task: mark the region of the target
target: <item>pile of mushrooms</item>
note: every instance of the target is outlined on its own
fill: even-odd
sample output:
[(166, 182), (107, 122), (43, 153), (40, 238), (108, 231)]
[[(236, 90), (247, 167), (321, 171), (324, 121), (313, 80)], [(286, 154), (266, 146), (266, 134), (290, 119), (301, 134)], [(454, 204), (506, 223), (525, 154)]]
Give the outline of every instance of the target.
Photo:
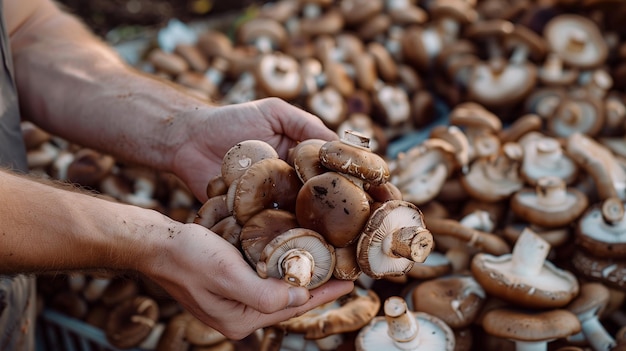
[[(182, 222), (195, 222), (216, 232), (238, 248), (261, 277), (277, 277), (291, 284), (313, 288), (332, 278), (355, 281), (354, 293), (295, 319), (260, 331), (243, 342), (221, 341), (216, 344), (240, 350), (363, 350), (379, 343), (407, 350), (420, 349), (421, 335), (438, 325), (436, 335), (446, 335), (439, 349), (470, 350), (623, 350), (626, 321), (625, 211), (626, 185), (626, 61), (623, 22), (626, 6), (622, 1), (441, 0), (421, 1), (369, 0), (276, 0), (254, 8), (231, 28), (164, 27), (136, 66), (217, 104), (232, 104), (269, 96), (277, 96), (320, 117), (340, 137), (340, 141), (302, 140), (284, 161), (273, 150), (252, 139), (236, 145), (224, 156), (222, 173), (207, 185), (208, 202), (199, 204), (176, 177), (122, 163), (49, 134), (23, 121), (32, 173), (85, 186), (115, 200), (155, 209)], [(158, 319), (129, 312), (117, 312), (118, 317), (158, 328), (138, 346), (147, 350), (157, 335), (179, 335), (162, 343), (183, 350), (201, 347), (184, 331), (200, 327), (155, 285), (141, 280), (126, 298), (109, 302), (107, 287), (120, 284), (119, 277), (41, 275), (39, 287), (43, 304), (107, 331), (103, 316), (118, 306), (145, 307), (137, 296), (154, 298), (160, 310)], [(272, 180), (271, 195), (261, 201), (253, 195), (263, 190), (253, 179), (258, 174)], [(130, 345), (117, 342), (119, 331), (109, 341), (120, 348)], [(351, 327), (333, 325), (338, 318)]]

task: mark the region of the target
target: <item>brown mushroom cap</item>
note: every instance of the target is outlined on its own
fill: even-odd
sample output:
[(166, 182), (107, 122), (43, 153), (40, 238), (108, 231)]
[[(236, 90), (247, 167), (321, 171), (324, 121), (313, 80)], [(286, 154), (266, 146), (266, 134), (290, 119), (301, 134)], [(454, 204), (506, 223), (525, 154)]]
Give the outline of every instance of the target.
[(596, 318), (600, 316), (609, 302), (610, 296), (610, 292), (608, 288), (601, 283), (593, 282), (581, 284), (579, 295), (567, 306), (567, 310), (577, 315), (579, 319), (582, 323), (591, 318)]
[(279, 156), (276, 150), (268, 143), (260, 140), (245, 140), (231, 147), (224, 156), (222, 161), (221, 170), (222, 178), (228, 187), (233, 181), (233, 180), (239, 177), (253, 164), (263, 159), (270, 158), (278, 159)]
[(626, 289), (626, 260), (600, 257), (596, 257), (581, 249), (576, 249), (571, 258), (572, 265), (577, 272), (588, 279), (601, 282), (609, 287), (622, 290)]
[(485, 314), (482, 321), (482, 325), (486, 332), (492, 335), (517, 341), (537, 342), (544, 341), (548, 341), (569, 336), (578, 333), (581, 329), (580, 322), (574, 314), (566, 310), (561, 309), (557, 309), (546, 311), (526, 311), (503, 308), (497, 308), (489, 311)]
[(424, 312), (435, 316), (441, 319), (453, 329), (458, 329), (468, 327), (476, 318), (481, 310), (486, 298), (486, 294), (482, 287), (470, 275), (446, 276), (440, 277), (423, 282), (416, 286), (412, 293), (413, 309), (416, 311)]
[(396, 276), (405, 274), (415, 262), (423, 262), (433, 249), (433, 237), (424, 224), (423, 216), (419, 208), (411, 203), (401, 200), (391, 200), (384, 203), (371, 214), (359, 238), (357, 253), (359, 265), (364, 273), (373, 278), (377, 279), (386, 276)]
[(279, 323), (279, 327), (283, 328), (286, 332), (304, 334), (305, 339), (320, 339), (331, 335), (356, 331), (368, 324), (376, 315), (380, 308), (381, 303), (377, 294), (372, 290), (355, 287), (352, 292), (324, 305), (318, 307), (297, 317), (292, 318), (284, 322)]
[(196, 318), (191, 318), (188, 322), (185, 329), (185, 338), (190, 344), (200, 346), (208, 346), (215, 345), (227, 339), (224, 335), (215, 329), (207, 325)]
[(208, 199), (200, 208), (197, 212), (193, 223), (198, 224), (210, 229), (221, 220), (231, 215), (232, 214), (228, 207), (227, 203), (227, 199), (226, 195), (219, 195)]
[(111, 310), (106, 326), (106, 332), (107, 340), (116, 347), (124, 349), (133, 347), (138, 345), (149, 335), (157, 320), (159, 315), (158, 305), (155, 300), (146, 296), (138, 296), (134, 298), (126, 300)]
[(259, 260), (262, 252), (266, 245), (274, 238), (290, 229), (296, 228), (298, 224), (294, 214), (288, 211), (277, 209), (265, 209), (250, 218), (241, 229), (240, 238), (241, 247), (249, 263), (255, 266)]
[(369, 147), (369, 137), (354, 131), (346, 131), (340, 141), (329, 141), (320, 148), (320, 161), (325, 167), (338, 172), (348, 174), (364, 181), (375, 185), (385, 183), (389, 177), (389, 169), (387, 164), (384, 159), (377, 154), (373, 153)]
[(565, 226), (574, 221), (587, 209), (588, 203), (587, 195), (574, 188), (567, 188), (563, 179), (551, 176), (539, 178), (535, 189), (526, 188), (515, 193), (512, 197), (510, 202), (511, 210), (519, 217), (529, 222), (542, 227), (551, 228)]
[(326, 172), (328, 169), (323, 166), (319, 158), (319, 151), (321, 147), (327, 141), (320, 139), (309, 139), (301, 142), (289, 151), (288, 161), (294, 168), (302, 183), (306, 183), (312, 177)]
[(330, 171), (310, 178), (301, 188), (297, 195), (295, 211), (300, 226), (313, 230), (324, 236), (329, 243), (336, 247), (344, 247), (357, 240), (360, 233), (370, 214), (370, 205), (365, 192), (343, 175)]
[(320, 234), (305, 228), (293, 228), (277, 236), (266, 245), (260, 257), (256, 267), (257, 272), (261, 278), (273, 277), (284, 280), (288, 283), (297, 286), (303, 286), (309, 289), (313, 289), (323, 284), (331, 278), (336, 260), (334, 247), (328, 244)]
[(362, 272), (358, 264), (357, 255), (356, 256), (357, 247), (355, 243), (345, 247), (336, 247), (335, 250), (336, 262), (335, 267), (333, 272), (333, 276), (337, 279), (342, 280), (348, 280), (355, 281), (360, 276)]
[[(275, 51), (282, 49), (287, 38), (287, 33), (285, 27), (278, 22), (268, 18), (253, 18), (243, 23), (239, 28), (237, 34), (237, 38), (238, 42), (244, 45), (260, 46), (262, 52)], [(259, 41), (264, 41), (264, 44), (259, 44)]]
[(545, 259), (550, 248), (549, 244), (539, 237), (529, 229), (525, 229), (518, 239), (511, 254), (497, 256), (481, 253), (476, 254), (473, 258), (471, 264), (471, 271), (474, 277), (485, 290), (489, 294), (522, 307), (535, 308), (557, 308), (567, 305), (578, 293), (579, 287), (577, 279), (572, 273), (561, 269)]
[(579, 69), (589, 69), (603, 65), (608, 55), (608, 47), (597, 25), (589, 19), (581, 15), (573, 14), (561, 14), (550, 20), (546, 25), (543, 32), (551, 51), (556, 52), (566, 64)]

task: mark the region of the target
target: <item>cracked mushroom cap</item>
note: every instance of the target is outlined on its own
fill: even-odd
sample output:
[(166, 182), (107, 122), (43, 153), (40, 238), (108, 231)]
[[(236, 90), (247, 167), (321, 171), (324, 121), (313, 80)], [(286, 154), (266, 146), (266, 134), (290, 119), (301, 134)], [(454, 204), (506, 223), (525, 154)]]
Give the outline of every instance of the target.
[(411, 294), (413, 305), (413, 310), (430, 314), (441, 319), (449, 326), (454, 329), (466, 328), (471, 325), (481, 311), (486, 298), (486, 292), (471, 275), (453, 275), (435, 278), (418, 284)]
[(105, 328), (107, 340), (116, 347), (124, 349), (134, 347), (140, 344), (149, 335), (156, 323), (159, 316), (159, 307), (155, 300), (146, 296), (138, 296), (126, 300), (111, 310)]
[(336, 172), (329, 171), (313, 177), (303, 184), (297, 195), (295, 213), (300, 226), (316, 231), (326, 238), (329, 243), (336, 247), (345, 247), (356, 241), (370, 214), (370, 204), (366, 192), (356, 185), (346, 177)]
[(385, 183), (389, 177), (389, 169), (387, 164), (382, 157), (372, 152), (369, 146), (370, 138), (355, 131), (346, 131), (339, 141), (330, 141), (326, 143), (321, 147), (319, 156), (322, 164), (326, 167), (337, 172), (351, 175), (368, 183), (376, 185)]
[(565, 337), (578, 333), (581, 329), (581, 325), (575, 314), (563, 309), (557, 309), (545, 311), (531, 311), (507, 308), (497, 308), (489, 311), (484, 315), (482, 322), (482, 326), (487, 333), (495, 336), (512, 340), (518, 342), (546, 342)]
[(224, 156), (222, 161), (221, 170), (222, 179), (228, 187), (234, 180), (238, 178), (253, 164), (263, 159), (270, 158), (278, 159), (279, 156), (276, 150), (268, 143), (260, 140), (245, 140), (231, 147)]
[(552, 228), (565, 226), (575, 221), (588, 207), (588, 200), (586, 195), (582, 192), (574, 188), (568, 188), (563, 179), (553, 176), (547, 176), (539, 179), (535, 188), (528, 188), (520, 190), (513, 195), (510, 202), (511, 209), (519, 218), (541, 227)]
[(526, 228), (518, 239), (511, 253), (498, 256), (482, 253), (476, 254), (472, 259), (470, 270), (474, 277), (488, 294), (521, 307), (530, 308), (557, 308), (565, 306), (578, 294), (579, 286), (577, 278), (570, 272), (559, 268), (545, 259), (550, 249), (550, 245), (531, 230)]
[(304, 339), (320, 339), (331, 335), (351, 332), (359, 330), (370, 322), (377, 314), (380, 308), (381, 304), (379, 297), (373, 290), (367, 290), (359, 287), (355, 287), (352, 292), (333, 301), (320, 306), (301, 315), (290, 319), (284, 322), (279, 323), (279, 327), (290, 333), (304, 334)]
[(608, 198), (601, 203), (591, 206), (579, 220), (576, 229), (577, 245), (598, 257), (621, 259), (625, 257), (626, 253), (626, 226), (625, 207), (621, 200), (617, 198)]
[(322, 236), (314, 231), (304, 228), (293, 228), (277, 236), (268, 243), (263, 250), (256, 266), (257, 273), (263, 278), (272, 277), (283, 280), (292, 285), (305, 287), (309, 289), (313, 289), (327, 282), (332, 276), (336, 260), (334, 247), (326, 242)]
[(401, 200), (391, 200), (384, 203), (371, 214), (359, 238), (357, 249), (357, 254), (359, 265), (364, 274), (376, 279), (388, 276), (397, 276), (402, 275), (409, 271), (415, 262), (424, 262), (433, 249), (434, 243), (432, 235), (425, 225), (422, 214), (418, 207), (409, 202)]
[(270, 208), (291, 211), (295, 209), (297, 195), (302, 185), (294, 169), (286, 162), (280, 159), (268, 158), (259, 161), (250, 166), (243, 175), (242, 174), (236, 184), (233, 206), (233, 213), (239, 224), (244, 225), (247, 220), (254, 215), (264, 209)]
[(573, 14), (562, 14), (553, 18), (545, 25), (543, 33), (548, 43), (550, 50), (560, 56), (564, 63), (575, 68), (582, 69), (589, 69), (597, 67), (603, 64), (608, 56), (608, 46), (600, 30), (596, 24), (589, 19), (581, 15)]
[(384, 316), (375, 317), (366, 327), (362, 328), (356, 338), (356, 351), (403, 350), (416, 350), (420, 349), (436, 351), (451, 351), (455, 349), (455, 336), (450, 327), (440, 319), (426, 313), (409, 311), (405, 300), (397, 296), (391, 296), (384, 301)]

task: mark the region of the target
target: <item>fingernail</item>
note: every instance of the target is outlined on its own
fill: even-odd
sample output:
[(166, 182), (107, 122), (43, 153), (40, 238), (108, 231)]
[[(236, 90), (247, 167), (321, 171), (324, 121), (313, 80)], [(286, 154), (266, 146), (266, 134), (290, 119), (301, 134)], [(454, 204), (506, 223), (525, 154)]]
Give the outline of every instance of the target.
[(289, 291), (289, 300), (288, 307), (291, 307), (300, 306), (304, 304), (309, 300), (310, 296), (308, 289), (299, 287), (292, 287), (294, 288), (289, 288), (288, 293)]

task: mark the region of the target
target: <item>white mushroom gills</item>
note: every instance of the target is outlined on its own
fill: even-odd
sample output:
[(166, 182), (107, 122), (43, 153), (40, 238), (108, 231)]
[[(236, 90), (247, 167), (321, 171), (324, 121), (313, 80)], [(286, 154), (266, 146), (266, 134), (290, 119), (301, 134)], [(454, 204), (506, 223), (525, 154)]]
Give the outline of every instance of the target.
[(290, 284), (293, 285), (305, 287), (310, 283), (314, 273), (315, 263), (314, 257), (307, 251), (299, 248), (294, 248), (284, 253), (279, 259), (279, 271), (284, 280)]
[(356, 349), (360, 351), (398, 350), (411, 351), (423, 350), (438, 351), (450, 351), (454, 349), (455, 341), (453, 332), (444, 322), (437, 318), (428, 314), (420, 312), (412, 312), (408, 310), (405, 300), (397, 296), (392, 296), (385, 301), (384, 308), (385, 317), (375, 317), (370, 323), (360, 331), (356, 341)]

